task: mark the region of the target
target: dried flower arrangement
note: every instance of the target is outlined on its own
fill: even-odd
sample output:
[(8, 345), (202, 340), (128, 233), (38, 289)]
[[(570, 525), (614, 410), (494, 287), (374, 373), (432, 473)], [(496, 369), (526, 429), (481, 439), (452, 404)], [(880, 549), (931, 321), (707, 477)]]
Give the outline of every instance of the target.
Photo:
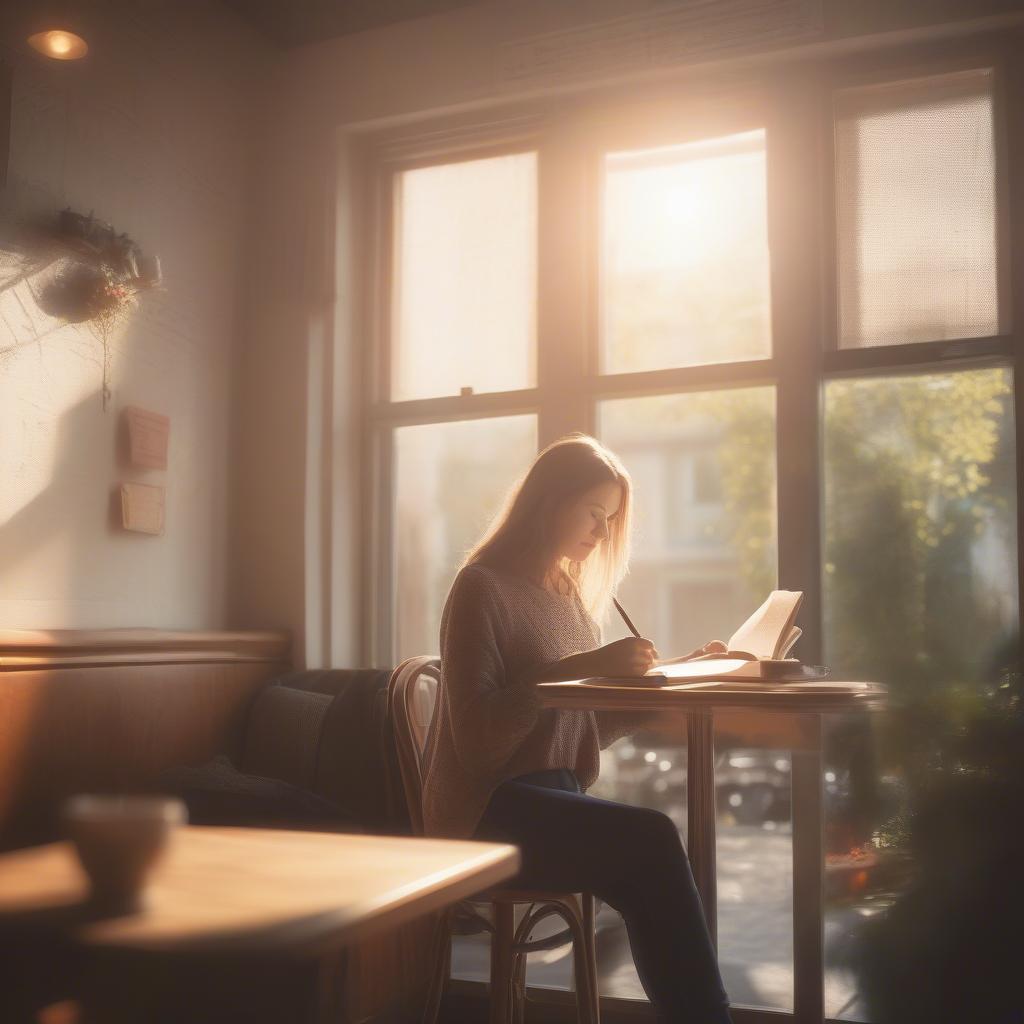
[(70, 323), (89, 323), (103, 344), (103, 405), (106, 410), (111, 394), (109, 384), (110, 336), (113, 329), (128, 310), (139, 292), (158, 286), (162, 279), (158, 256), (144, 256), (136, 242), (126, 234), (116, 232), (110, 224), (96, 219), (91, 212), (88, 216), (66, 208), (58, 216), (56, 228), (48, 238), (68, 259), (67, 264), (48, 286), (42, 303), (48, 312)]

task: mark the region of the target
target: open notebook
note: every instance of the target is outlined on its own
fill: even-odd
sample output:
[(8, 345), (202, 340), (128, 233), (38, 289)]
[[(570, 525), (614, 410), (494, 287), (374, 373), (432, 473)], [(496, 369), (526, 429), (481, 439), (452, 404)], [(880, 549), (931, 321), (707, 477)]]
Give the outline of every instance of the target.
[(699, 656), (685, 661), (653, 667), (646, 675), (650, 677), (663, 677), (667, 683), (715, 679), (734, 679), (769, 680), (793, 677), (800, 678), (818, 678), (822, 676), (808, 676), (798, 660), (786, 657), (802, 633), (794, 624), (803, 596), (803, 592), (778, 590), (771, 593), (765, 601), (728, 639), (726, 652)]

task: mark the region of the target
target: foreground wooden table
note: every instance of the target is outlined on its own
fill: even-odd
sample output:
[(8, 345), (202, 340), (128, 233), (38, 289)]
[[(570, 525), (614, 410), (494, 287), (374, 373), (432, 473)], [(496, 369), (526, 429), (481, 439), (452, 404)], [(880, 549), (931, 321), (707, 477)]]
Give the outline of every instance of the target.
[(731, 687), (727, 681), (659, 686), (637, 685), (636, 680), (603, 679), (539, 684), (543, 706), (595, 710), (687, 713), (687, 850), (713, 938), (717, 941), (716, 814), (713, 737), (715, 712), (740, 710), (791, 717), (796, 739), (792, 751), (793, 902), (794, 957), (794, 1020), (802, 1024), (820, 1024), (824, 1019), (824, 964), (823, 951), (824, 873), (822, 763), (822, 715), (876, 710), (884, 706), (885, 690), (876, 684), (843, 681), (785, 686)]
[[(254, 829), (189, 827), (179, 830), (153, 878), (147, 909), (138, 915), (95, 920), (84, 903), (88, 888), (69, 844), (61, 843), (0, 856), (0, 934), (16, 939), (29, 934), (55, 933), (88, 956), (92, 1002), (101, 1002), (104, 1019), (138, 1017), (150, 981), (164, 999), (176, 965), (202, 966), (207, 982), (219, 969), (252, 992), (282, 964), (314, 963), (347, 944), (451, 904), (511, 877), (520, 866), (517, 848), (502, 844)], [(308, 970), (298, 972), (307, 988), (311, 976)], [(264, 1001), (268, 1009), (281, 995), (280, 991)], [(289, 1020), (303, 1019), (292, 1004)]]

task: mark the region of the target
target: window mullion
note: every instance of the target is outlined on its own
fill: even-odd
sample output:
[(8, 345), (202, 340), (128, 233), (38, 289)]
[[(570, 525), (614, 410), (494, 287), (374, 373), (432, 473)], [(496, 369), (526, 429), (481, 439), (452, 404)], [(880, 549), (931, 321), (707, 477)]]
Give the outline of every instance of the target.
[(821, 90), (797, 79), (780, 87), (768, 132), (768, 194), (774, 349), (778, 370), (777, 402), (779, 586), (805, 592), (800, 621), (804, 632), (798, 653), (805, 662), (821, 659), (821, 607), (819, 405), (822, 323), (819, 243), (822, 236), (821, 174), (827, 173), (828, 161), (823, 161)]
[[(816, 83), (796, 77), (780, 84), (768, 131), (768, 203), (772, 285), (773, 341), (779, 381), (777, 392), (779, 585), (804, 592), (800, 621), (803, 632), (796, 654), (806, 663), (822, 660), (819, 424), (822, 335), (820, 252), (822, 229), (821, 175), (827, 174), (830, 161), (823, 159), (822, 128), (826, 123)], [(822, 925), (824, 894), (824, 853), (820, 813), (821, 757), (796, 754), (793, 761), (793, 911), (794, 1019), (801, 1020), (822, 1019), (824, 1012), (824, 947)]]
[(394, 501), (393, 442), (391, 429), (384, 425), (368, 430), (370, 448), (368, 489), (371, 495), (374, 515), (370, 517), (368, 542), (373, 553), (373, 572), (366, 585), (368, 621), (366, 625), (366, 636), (371, 664), (391, 664), (393, 658), (394, 606)]
[(536, 388), (526, 388), (517, 391), (499, 392), (486, 392), (461, 396), (445, 396), (379, 403), (370, 409), (369, 416), (371, 421), (399, 425), (467, 419), (535, 411), (539, 398)]
[[(364, 484), (362, 521), (370, 535), (367, 539), (369, 555), (363, 562), (362, 592), (367, 596), (362, 611), (362, 645), (371, 663), (391, 663), (392, 542), (392, 486), (390, 433), (369, 423), (366, 432), (366, 460), (363, 477)], [(391, 305), (395, 215), (394, 206), (395, 175), (389, 169), (377, 166), (371, 176), (370, 229), (367, 245), (371, 272), (368, 276), (366, 335), (373, 342), (364, 383), (371, 402), (385, 400), (389, 394), (391, 358)]]
[[(1012, 282), (1010, 330), (1013, 338), (1014, 371), (1013, 375), (1017, 485), (1018, 618), (1020, 635), (1024, 637), (1024, 501), (1021, 497), (1021, 482), (1024, 478), (1024, 387), (1020, 386), (1024, 378), (1024, 286), (1020, 267), (1024, 261), (1024, 176), (1020, 173), (1024, 164), (1024, 125), (1019, 115), (1024, 99), (1024, 69), (1020, 61), (1007, 58), (1003, 66), (1005, 74), (1001, 123), (997, 123), (997, 132), (1005, 132), (1005, 162), (1015, 173), (1006, 173), (1002, 179), (1007, 190), (1009, 248), (1007, 272), (1003, 280)], [(1007, 43), (1007, 54), (1016, 53), (1024, 37), (1024, 33), (1018, 32)]]
[(575, 133), (562, 124), (553, 124), (540, 145), (538, 192), (538, 373), (539, 407), (538, 440), (541, 449), (570, 430), (593, 430), (593, 402), (581, 386), (588, 370), (588, 351), (593, 328), (590, 312), (589, 251), (593, 215), (587, 150)]

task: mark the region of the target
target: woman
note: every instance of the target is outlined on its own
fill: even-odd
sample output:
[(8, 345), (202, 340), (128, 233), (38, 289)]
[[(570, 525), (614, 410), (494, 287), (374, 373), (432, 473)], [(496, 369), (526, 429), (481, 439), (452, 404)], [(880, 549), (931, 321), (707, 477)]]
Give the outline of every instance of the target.
[(599, 771), (599, 750), (642, 724), (638, 716), (540, 708), (535, 683), (593, 676), (641, 675), (658, 661), (651, 641), (632, 637), (602, 646), (599, 625), (628, 561), (631, 481), (620, 461), (591, 437), (577, 434), (559, 440), (541, 452), (497, 519), (466, 559), (451, 588), (441, 622), (441, 684), (436, 715), (426, 753), (424, 812), (426, 831), (432, 835), (509, 842), (521, 847), (522, 865), (515, 887), (591, 892), (622, 912), (639, 978), (660, 1019), (678, 1024), (729, 1024), (728, 1003), (686, 854), (672, 821), (660, 812), (586, 796)]

